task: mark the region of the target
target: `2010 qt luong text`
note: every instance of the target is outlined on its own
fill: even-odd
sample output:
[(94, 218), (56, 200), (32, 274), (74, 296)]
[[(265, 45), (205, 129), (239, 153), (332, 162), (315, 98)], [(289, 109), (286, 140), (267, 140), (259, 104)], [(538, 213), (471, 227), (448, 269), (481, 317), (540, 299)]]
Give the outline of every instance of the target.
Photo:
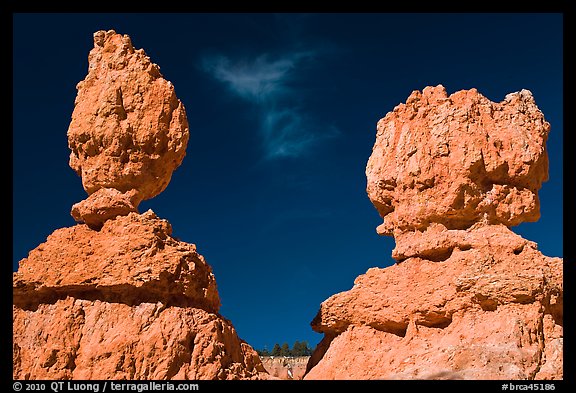
[(51, 390), (56, 393), (61, 392), (68, 392), (72, 391), (85, 392), (85, 391), (97, 393), (109, 391), (127, 391), (140, 393), (146, 391), (199, 391), (199, 385), (194, 383), (179, 383), (177, 384), (169, 382), (150, 381), (142, 382), (128, 382), (130, 381), (118, 382), (109, 381), (95, 382), (54, 381), (50, 385)]

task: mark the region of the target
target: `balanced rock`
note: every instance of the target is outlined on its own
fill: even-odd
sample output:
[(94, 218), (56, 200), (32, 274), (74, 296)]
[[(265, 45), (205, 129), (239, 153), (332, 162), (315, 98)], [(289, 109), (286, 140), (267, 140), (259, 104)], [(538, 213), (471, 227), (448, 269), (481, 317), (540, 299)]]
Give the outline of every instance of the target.
[[(81, 176), (83, 187), (89, 195), (88, 199), (73, 207), (72, 214), (75, 219), (97, 228), (101, 226), (105, 220), (137, 210), (138, 204), (142, 201), (156, 196), (166, 188), (173, 172), (183, 161), (189, 137), (188, 124), (184, 106), (176, 96), (173, 84), (163, 78), (158, 66), (152, 62), (142, 49), (134, 49), (130, 37), (111, 30), (95, 32), (94, 37), (94, 46), (89, 55), (89, 67), (87, 77), (77, 85), (78, 92), (68, 132), (68, 145), (71, 150), (69, 165)], [(101, 194), (93, 194), (100, 189), (113, 189), (105, 194), (111, 209), (106, 210)]]
[(548, 177), (548, 162), (545, 144), (550, 127), (537, 107), (531, 93), (526, 90), (510, 94), (500, 103), (493, 103), (474, 89), (460, 91), (448, 96), (444, 88), (440, 85), (413, 92), (404, 104), (400, 104), (378, 122), (376, 141), (366, 169), (368, 196), (384, 220), (377, 230), (379, 234), (393, 235), (397, 238), (398, 233), (426, 229), (430, 223), (439, 223), (450, 229), (466, 229), (476, 222), (513, 226), (525, 221), (537, 221), (539, 217), (539, 203), (537, 191)]
[(188, 130), (183, 105), (176, 99), (172, 85), (161, 78), (157, 66), (151, 63), (141, 50), (134, 50), (128, 37), (110, 31), (94, 33), (95, 47), (90, 54), (90, 71), (85, 81), (80, 83), (72, 122), (68, 134), (72, 152), (70, 164), (81, 173), (84, 187), (91, 196), (73, 207), (72, 213), (81, 223), (69, 228), (58, 229), (20, 261), (18, 271), (13, 274), (13, 379), (264, 379), (268, 376), (256, 352), (239, 338), (232, 324), (219, 314), (220, 300), (213, 271), (193, 245), (172, 238), (172, 226), (150, 210), (140, 215), (137, 211), (138, 202), (161, 192), (168, 184), (172, 172), (182, 161), (188, 137)]
[(311, 327), (325, 336), (308, 362), (306, 379), (561, 379), (563, 370), (563, 259), (546, 257), (539, 252), (536, 244), (513, 233), (508, 227), (524, 221), (533, 221), (539, 218), (538, 190), (547, 177), (548, 164), (545, 143), (550, 128), (528, 91), (510, 94), (499, 104), (491, 102), (473, 89), (448, 95), (441, 85), (416, 92), (379, 122), (376, 142), (367, 166), (368, 194), (384, 221), (376, 231), (395, 237), (396, 246), (392, 254), (397, 264), (386, 268), (373, 268), (356, 279), (351, 290), (337, 294), (324, 301)]

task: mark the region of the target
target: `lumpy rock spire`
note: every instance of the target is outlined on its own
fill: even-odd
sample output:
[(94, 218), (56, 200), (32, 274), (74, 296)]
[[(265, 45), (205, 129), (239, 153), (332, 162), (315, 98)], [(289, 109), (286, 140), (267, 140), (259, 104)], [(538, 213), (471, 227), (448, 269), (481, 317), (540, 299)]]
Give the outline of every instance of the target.
[(563, 370), (563, 296), (562, 259), (543, 256), (535, 244), (510, 231), (509, 227), (540, 218), (538, 191), (548, 175), (548, 159), (545, 145), (550, 127), (528, 90), (507, 95), (501, 103), (491, 102), (475, 89), (458, 91), (449, 96), (441, 85), (415, 92), (378, 122), (376, 140), (366, 168), (368, 195), (384, 221), (377, 229), (379, 234), (395, 236), (396, 246), (391, 255), (397, 263), (387, 268), (372, 268), (355, 280), (352, 289), (335, 295), (324, 301), (312, 323), (312, 329), (325, 335), (308, 364), (307, 379), (561, 379)]
[(156, 379), (261, 379), (268, 377), (256, 352), (239, 338), (232, 324), (219, 314), (220, 300), (213, 271), (195, 246), (172, 237), (172, 226), (150, 210), (138, 215), (137, 206), (141, 200), (154, 197), (166, 187), (174, 170), (184, 158), (189, 132), (183, 105), (176, 97), (173, 86), (161, 76), (159, 69), (142, 51), (134, 49), (129, 37), (111, 31), (94, 33), (94, 49), (90, 52), (88, 76), (78, 86), (78, 94), (68, 134), (71, 151), (70, 164), (80, 175), (89, 198), (73, 206), (72, 214), (80, 223), (71, 227), (58, 229), (21, 261), (13, 277), (13, 379)]
[(463, 90), (448, 96), (444, 88), (440, 85), (413, 92), (404, 104), (400, 104), (378, 122), (376, 141), (366, 169), (368, 195), (384, 220), (377, 230), (381, 234), (396, 235), (417, 230), (424, 231), (433, 223), (439, 223), (449, 229), (465, 229), (478, 222), (513, 226), (525, 221), (536, 221), (540, 218), (538, 191), (548, 176), (548, 161), (545, 144), (550, 128), (529, 91), (525, 90), (507, 95), (501, 103), (495, 103), (478, 93), (476, 89)]
[(89, 69), (86, 78), (77, 85), (78, 92), (68, 132), (68, 143), (71, 150), (69, 165), (81, 176), (83, 186), (90, 197), (72, 207), (72, 214), (75, 219), (98, 229), (108, 219), (135, 211), (141, 201), (156, 196), (166, 188), (173, 172), (181, 163), (184, 157), (189, 137), (188, 124), (184, 107), (176, 95), (172, 83), (163, 78), (158, 66), (152, 62), (143, 49), (135, 49), (129, 36), (110, 31), (97, 31), (94, 35), (94, 46), (89, 55)]

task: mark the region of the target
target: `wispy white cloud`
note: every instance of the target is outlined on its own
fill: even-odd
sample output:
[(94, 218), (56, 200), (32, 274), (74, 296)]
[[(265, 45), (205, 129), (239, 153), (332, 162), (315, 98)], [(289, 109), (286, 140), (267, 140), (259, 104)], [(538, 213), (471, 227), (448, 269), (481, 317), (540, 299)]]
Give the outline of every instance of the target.
[(231, 92), (255, 105), (258, 113), (261, 130), (261, 135), (266, 158), (297, 157), (306, 153), (313, 144), (319, 140), (337, 135), (337, 130), (333, 127), (321, 126), (300, 104), (303, 100), (304, 92), (294, 89), (290, 84), (298, 75), (298, 65), (315, 57), (313, 52), (292, 52), (276, 58), (264, 55), (251, 59), (233, 60), (224, 56), (207, 57), (203, 59), (203, 68), (215, 78), (226, 85)]
[(208, 58), (204, 58), (203, 65), (205, 70), (210, 72), (216, 79), (227, 84), (230, 89), (241, 97), (261, 103), (275, 98), (275, 96), (285, 94), (288, 89), (286, 83), (289, 81), (291, 72), (298, 62), (304, 58), (308, 57), (308, 53), (294, 53), (282, 58), (272, 60), (266, 55), (260, 56), (251, 61), (244, 60), (233, 62), (228, 58), (223, 56), (219, 56)]

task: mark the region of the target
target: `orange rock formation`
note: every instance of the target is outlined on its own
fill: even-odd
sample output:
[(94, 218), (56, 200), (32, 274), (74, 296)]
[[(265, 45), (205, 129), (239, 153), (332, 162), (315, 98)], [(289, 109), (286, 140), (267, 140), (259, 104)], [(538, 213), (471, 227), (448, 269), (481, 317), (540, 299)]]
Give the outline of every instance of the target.
[(135, 211), (141, 201), (156, 196), (167, 187), (173, 171), (182, 163), (189, 137), (188, 124), (184, 107), (177, 97), (172, 83), (163, 78), (158, 65), (154, 64), (142, 49), (134, 49), (129, 36), (117, 34), (111, 30), (106, 32), (100, 31), (94, 34), (94, 46), (89, 55), (89, 69), (86, 78), (77, 85), (78, 92), (68, 132), (68, 143), (71, 150), (69, 165), (81, 176), (84, 188), (90, 197), (72, 207), (72, 215), (76, 220), (97, 228), (107, 219)]
[(94, 49), (90, 52), (88, 77), (78, 84), (78, 95), (68, 134), (71, 151), (70, 166), (80, 174), (89, 198), (72, 207), (72, 215), (81, 223), (72, 227), (58, 229), (21, 261), (18, 270), (13, 277), (13, 379), (259, 379), (268, 376), (256, 352), (239, 338), (232, 324), (218, 313), (220, 302), (213, 271), (193, 245), (173, 239), (171, 225), (150, 211), (138, 215), (137, 206), (141, 200), (155, 196), (166, 187), (173, 171), (183, 160), (188, 139), (188, 126), (183, 105), (176, 97), (172, 84), (162, 78), (157, 65), (153, 64), (143, 51), (134, 49), (128, 36), (109, 31), (94, 33)]
[(561, 379), (563, 359), (563, 300), (562, 259), (546, 257), (537, 250), (537, 245), (513, 233), (508, 227), (539, 218), (538, 189), (547, 178), (548, 164), (545, 143), (550, 128), (528, 91), (510, 94), (500, 103), (493, 103), (473, 89), (448, 95), (442, 85), (413, 92), (405, 103), (398, 106), (378, 122), (376, 142), (366, 168), (368, 195), (385, 222), (377, 228), (378, 233), (395, 236), (396, 246), (392, 255), (398, 263), (385, 269), (373, 268), (356, 279), (351, 290), (337, 294), (324, 301), (312, 324), (313, 329), (325, 335), (308, 364), (307, 379)]

